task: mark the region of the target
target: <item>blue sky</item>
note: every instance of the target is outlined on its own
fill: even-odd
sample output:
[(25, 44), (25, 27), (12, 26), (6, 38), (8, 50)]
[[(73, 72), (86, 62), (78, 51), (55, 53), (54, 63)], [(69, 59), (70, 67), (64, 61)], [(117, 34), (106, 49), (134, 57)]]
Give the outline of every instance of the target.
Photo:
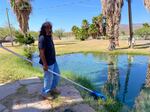
[[(75, 25), (80, 26), (83, 19), (87, 19), (90, 23), (93, 16), (95, 16), (99, 15), (101, 12), (101, 7), (100, 0), (32, 0), (32, 4), (33, 8), (32, 15), (31, 13), (29, 24), (30, 30), (39, 31), (40, 28), (42, 23), (46, 20), (50, 21), (53, 23), (54, 29), (62, 28), (66, 30), (64, 31), (70, 31), (72, 26)], [(132, 0), (132, 6), (133, 22), (134, 24), (147, 22), (150, 23), (150, 12), (147, 11), (144, 6), (143, 1), (144, 0)], [(14, 14), (9, 4), (9, 0), (0, 0), (0, 27), (6, 26), (7, 25), (6, 12), (6, 8), (10, 9), (9, 10), (10, 19), (11, 23), (14, 27), (18, 28), (18, 23)], [(125, 2), (123, 7), (122, 14), (121, 24), (128, 24), (128, 19), (127, 4), (126, 0), (123, 1)]]

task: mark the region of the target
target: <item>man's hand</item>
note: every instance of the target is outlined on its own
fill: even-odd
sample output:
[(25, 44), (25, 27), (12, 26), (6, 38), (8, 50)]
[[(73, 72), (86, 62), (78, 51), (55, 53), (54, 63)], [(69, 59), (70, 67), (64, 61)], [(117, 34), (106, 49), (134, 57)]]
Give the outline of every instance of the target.
[(43, 69), (44, 71), (48, 71), (48, 65), (43, 65)]

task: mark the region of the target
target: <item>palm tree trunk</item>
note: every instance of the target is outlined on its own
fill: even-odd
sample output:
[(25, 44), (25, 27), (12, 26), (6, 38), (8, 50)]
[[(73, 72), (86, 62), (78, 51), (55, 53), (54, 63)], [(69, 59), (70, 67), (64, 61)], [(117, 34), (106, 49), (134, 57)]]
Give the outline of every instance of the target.
[(106, 29), (108, 30), (106, 30), (108, 38), (109, 38), (109, 45), (108, 49), (111, 50), (115, 50), (115, 44), (114, 31), (113, 18), (111, 17), (106, 16), (108, 17), (107, 21), (107, 25)]
[(115, 0), (117, 1), (111, 0), (101, 0), (102, 6), (102, 10), (103, 16), (105, 16), (107, 20), (105, 21), (107, 22), (106, 33), (109, 38), (109, 45), (108, 49), (110, 50), (114, 50), (117, 44), (118, 46), (119, 44), (118, 40), (119, 34), (119, 27), (121, 14), (121, 10), (123, 5), (123, 0)]
[(121, 11), (123, 4), (123, 0), (118, 0), (115, 2), (115, 6), (114, 19), (114, 33), (115, 43), (118, 47), (119, 45), (119, 28), (121, 17)]
[(129, 31), (130, 35), (129, 42), (130, 43), (129, 47), (132, 48), (135, 46), (132, 44), (133, 34), (132, 21), (132, 17), (131, 4), (131, 0), (128, 0), (128, 8), (129, 22)]

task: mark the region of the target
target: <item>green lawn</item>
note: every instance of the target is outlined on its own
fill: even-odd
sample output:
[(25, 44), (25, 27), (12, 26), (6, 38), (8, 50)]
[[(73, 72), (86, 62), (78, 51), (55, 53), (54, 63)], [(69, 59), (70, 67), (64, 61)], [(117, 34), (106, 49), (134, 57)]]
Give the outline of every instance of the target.
[[(17, 57), (12, 54), (8, 53), (10, 52), (5, 51), (0, 48), (0, 83), (11, 81), (13, 81), (24, 78), (29, 77), (36, 76), (40, 76), (42, 75), (42, 71), (41, 73), (38, 69), (33, 68), (30, 64), (23, 60)], [(14, 47), (13, 50), (17, 51), (17, 52), (22, 54), (21, 47)]]

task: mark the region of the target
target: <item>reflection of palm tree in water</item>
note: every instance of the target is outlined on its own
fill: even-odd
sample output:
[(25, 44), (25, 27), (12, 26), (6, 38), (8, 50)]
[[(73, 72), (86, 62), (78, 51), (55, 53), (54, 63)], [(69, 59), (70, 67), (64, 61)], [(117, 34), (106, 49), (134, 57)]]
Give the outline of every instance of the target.
[(119, 71), (117, 66), (118, 60), (118, 56), (111, 55), (109, 56), (108, 71), (108, 79), (106, 83), (107, 84), (105, 84), (103, 89), (106, 94), (113, 98), (116, 98), (118, 90), (119, 90), (119, 85), (120, 87), (119, 80)]
[(150, 64), (148, 64), (148, 68), (147, 72), (146, 81), (145, 87), (148, 88), (150, 88)]
[(135, 102), (135, 109), (134, 107), (135, 111), (136, 112), (150, 112), (150, 62), (149, 62), (147, 70), (147, 74), (144, 87), (142, 88), (140, 94), (137, 98)]
[(123, 100), (122, 98), (123, 102), (125, 102), (125, 98), (128, 91), (128, 85), (130, 73), (133, 60), (134, 57), (130, 55), (128, 57), (128, 65), (126, 77), (124, 90), (123, 95)]

